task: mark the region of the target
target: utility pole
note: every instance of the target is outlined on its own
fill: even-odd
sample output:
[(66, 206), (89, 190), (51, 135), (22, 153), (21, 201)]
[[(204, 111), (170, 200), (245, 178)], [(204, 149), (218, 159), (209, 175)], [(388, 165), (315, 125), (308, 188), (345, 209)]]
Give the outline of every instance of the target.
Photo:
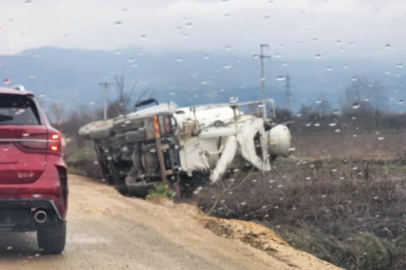
[(103, 91), (104, 107), (104, 120), (107, 120), (107, 92), (106, 94), (108, 87), (114, 85), (111, 83), (105, 82), (101, 82), (98, 84), (103, 86)]
[(264, 55), (264, 48), (269, 48), (269, 45), (265, 44), (261, 44), (260, 47), (260, 55), (254, 55), (254, 57), (259, 57), (261, 61), (261, 97), (263, 101), (264, 99), (263, 110), (263, 115), (264, 119), (266, 119), (266, 115), (265, 96), (265, 80), (264, 63), (264, 59), (271, 59), (271, 57), (267, 55)]
[(286, 91), (287, 104), (287, 108), (290, 112), (291, 108), (291, 95), (290, 86), (291, 88), (290, 82), (290, 78), (289, 74), (287, 74), (285, 80), (286, 81), (285, 85)]
[(254, 57), (259, 57), (261, 61), (261, 98), (264, 99), (265, 99), (265, 82), (264, 65), (264, 59), (271, 59), (271, 57), (267, 55), (264, 55), (264, 48), (269, 48), (269, 45), (265, 44), (261, 44), (260, 47), (260, 55), (254, 55)]

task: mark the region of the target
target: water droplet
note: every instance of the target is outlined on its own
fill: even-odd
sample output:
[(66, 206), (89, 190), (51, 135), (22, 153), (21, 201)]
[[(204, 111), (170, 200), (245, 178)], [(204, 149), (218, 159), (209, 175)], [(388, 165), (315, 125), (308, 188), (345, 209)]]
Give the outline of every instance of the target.
[(319, 127), (320, 125), (320, 123), (315, 123), (314, 125), (315, 127)]
[(32, 1), (31, 0), (27, 0), (24, 2), (27, 6), (28, 5), (32, 4)]
[(391, 49), (393, 47), (389, 44), (386, 44), (385, 47), (387, 49)]
[(337, 132), (337, 133), (341, 131), (340, 129), (336, 129), (335, 132)]
[(123, 22), (121, 21), (116, 21), (115, 23), (114, 21), (114, 26), (117, 27), (122, 27), (123, 26)]
[(269, 20), (270, 18), (269, 14), (268, 16), (267, 14), (264, 18), (265, 20)]
[(378, 140), (384, 140), (384, 137), (378, 137)]
[(205, 60), (207, 60), (211, 58), (207, 55), (206, 55), (202, 58)]
[(402, 99), (397, 102), (400, 104), (404, 104), (404, 100)]
[(350, 67), (346, 64), (342, 67), (345, 69), (349, 68)]
[(35, 74), (31, 74), (29, 77), (31, 79), (33, 79), (37, 76)]
[(223, 69), (231, 69), (232, 66), (230, 65), (223, 65)]
[(134, 58), (132, 57), (131, 56), (128, 60), (129, 63), (133, 63), (134, 62)]
[(333, 69), (333, 68), (329, 66), (325, 69), (328, 71), (332, 71)]
[(399, 63), (399, 65), (398, 63), (396, 67), (398, 68), (402, 68), (403, 67), (402, 63)]
[(94, 105), (96, 103), (94, 101), (90, 101), (89, 104), (90, 105)]
[(329, 126), (334, 127), (336, 126), (336, 123), (330, 123)]
[(231, 47), (233, 46), (230, 45), (226, 46), (225, 50), (226, 48), (226, 51), (229, 51), (233, 48)]
[(172, 96), (176, 95), (176, 93), (172, 92), (169, 94)]
[(224, 18), (228, 19), (230, 16), (228, 13), (225, 13), (224, 16)]
[(230, 97), (229, 100), (230, 103), (237, 103), (239, 99), (238, 97)]
[(285, 81), (286, 77), (284, 76), (277, 76), (276, 80), (281, 82)]
[(354, 102), (352, 106), (353, 108), (354, 109), (358, 109), (360, 107), (360, 103), (359, 102), (355, 102), (355, 104)]
[(281, 56), (281, 54), (279, 53), (277, 53), (273, 56), (276, 58), (280, 58)]
[(185, 25), (190, 28), (191, 27), (193, 26), (193, 23), (191, 22), (189, 22)]
[(341, 44), (341, 40), (337, 40), (337, 44)]
[(176, 61), (179, 62), (183, 62), (183, 59), (181, 58), (177, 58)]
[(319, 98), (317, 101), (316, 99), (316, 104), (321, 104), (322, 102), (321, 98), (320, 100)]
[(144, 34), (140, 36), (141, 41), (142, 40), (144, 40), (148, 37)]
[(121, 50), (116, 50), (115, 53), (116, 55), (120, 55), (121, 54)]
[(320, 54), (316, 54), (315, 57), (316, 61), (317, 60), (321, 59), (321, 55)]
[(11, 83), (11, 79), (10, 78), (6, 78), (5, 80), (4, 78), (4, 84), (6, 84), (6, 85), (10, 83)]
[(355, 76), (353, 76), (352, 79), (352, 81), (357, 81), (359, 79)]
[(314, 39), (311, 41), (316, 42), (319, 40), (317, 38), (312, 38)]

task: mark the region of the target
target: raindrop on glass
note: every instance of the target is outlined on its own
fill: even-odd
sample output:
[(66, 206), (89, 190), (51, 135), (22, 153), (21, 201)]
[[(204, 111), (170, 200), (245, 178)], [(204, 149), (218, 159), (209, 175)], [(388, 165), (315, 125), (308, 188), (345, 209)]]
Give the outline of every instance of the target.
[(391, 49), (393, 47), (389, 44), (386, 44), (385, 47), (387, 49)]
[(277, 76), (276, 80), (280, 82), (281, 82), (285, 81), (286, 77), (284, 76)]
[(231, 69), (232, 66), (230, 65), (223, 65), (223, 69)]
[(226, 51), (229, 51), (233, 48), (231, 47), (233, 46), (230, 45), (226, 46), (225, 50), (226, 48)]
[(117, 27), (122, 27), (123, 26), (123, 22), (121, 21), (116, 21), (115, 23), (114, 21), (114, 26)]
[(132, 57), (131, 56), (128, 60), (129, 63), (133, 63), (134, 62), (134, 58)]
[(332, 71), (333, 70), (332, 67), (330, 67), (330, 66), (325, 69), (328, 71)]
[(316, 54), (315, 57), (316, 61), (317, 60), (321, 59), (321, 55), (320, 54)]
[(354, 109), (358, 109), (360, 107), (360, 103), (359, 102), (355, 102), (355, 104), (354, 102), (352, 106), (353, 108)]
[(399, 63), (399, 65), (398, 63), (396, 67), (398, 68), (402, 68), (403, 67), (402, 63)]

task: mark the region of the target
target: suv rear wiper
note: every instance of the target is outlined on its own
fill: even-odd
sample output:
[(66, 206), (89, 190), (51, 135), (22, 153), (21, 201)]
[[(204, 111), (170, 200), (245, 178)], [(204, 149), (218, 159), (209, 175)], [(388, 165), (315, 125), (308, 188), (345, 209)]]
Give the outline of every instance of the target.
[(13, 120), (13, 117), (8, 115), (4, 115), (0, 114), (0, 122), (8, 121)]

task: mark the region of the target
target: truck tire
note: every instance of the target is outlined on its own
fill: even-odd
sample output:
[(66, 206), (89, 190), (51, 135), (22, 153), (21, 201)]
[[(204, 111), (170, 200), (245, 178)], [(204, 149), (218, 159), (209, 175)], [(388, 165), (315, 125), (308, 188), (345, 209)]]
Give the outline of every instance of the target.
[(66, 240), (66, 222), (61, 224), (49, 224), (42, 226), (37, 229), (37, 237), (38, 245), (40, 249), (42, 254), (60, 254), (64, 251)]

